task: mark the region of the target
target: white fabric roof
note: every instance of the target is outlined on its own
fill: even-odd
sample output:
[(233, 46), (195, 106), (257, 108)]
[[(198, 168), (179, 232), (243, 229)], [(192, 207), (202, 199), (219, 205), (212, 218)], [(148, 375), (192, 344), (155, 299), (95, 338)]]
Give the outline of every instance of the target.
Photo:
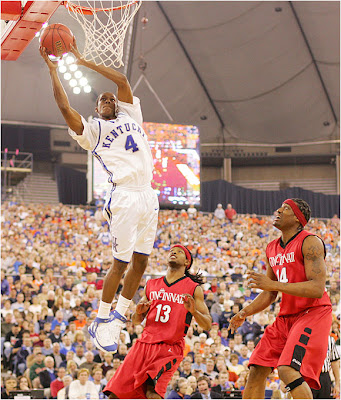
[[(145, 76), (175, 122), (200, 126), (201, 143), (230, 141), (268, 143), (288, 143), (339, 138), (340, 98), (340, 4), (336, 1), (159, 1), (145, 1), (139, 11), (131, 79), (131, 87), (135, 85), (141, 74), (138, 64), (140, 54), (144, 56), (147, 65)], [(38, 52), (38, 39), (34, 39), (17, 61), (2, 61), (2, 120), (34, 122), (52, 124), (65, 124), (54, 102), (48, 71)], [(134, 94), (141, 98), (145, 121), (172, 123), (169, 118), (142, 79)], [(72, 106), (84, 116), (94, 114), (94, 95), (76, 95), (65, 85)], [(60, 22), (70, 27), (77, 39), (79, 48), (83, 48), (83, 34), (79, 25), (68, 14), (64, 7), (60, 7), (52, 17), (50, 23)], [(97, 93), (112, 89), (110, 83), (91, 71), (87, 72), (90, 83)], [(149, 20), (146, 28), (142, 29), (141, 18), (145, 14)]]

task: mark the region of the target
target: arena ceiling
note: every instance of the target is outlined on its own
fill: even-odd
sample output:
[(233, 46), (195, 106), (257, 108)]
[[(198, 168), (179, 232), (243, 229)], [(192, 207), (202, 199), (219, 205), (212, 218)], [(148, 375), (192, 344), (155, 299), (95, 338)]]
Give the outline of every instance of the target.
[[(130, 82), (133, 88), (141, 75), (139, 64), (141, 54), (146, 62), (145, 76), (153, 89), (166, 108), (167, 114), (143, 79), (133, 93), (140, 97), (145, 121), (199, 125), (202, 143), (244, 142), (275, 143), (279, 144), (339, 139), (340, 101), (340, 2), (333, 1), (144, 1), (138, 16)], [(48, 71), (38, 52), (38, 39), (34, 39), (17, 61), (2, 61), (2, 122), (13, 121), (63, 125), (64, 121), (54, 101)], [(94, 95), (74, 95), (67, 85), (66, 89), (72, 106), (84, 116), (94, 115)], [(79, 24), (70, 17), (62, 5), (51, 18), (50, 23), (61, 22), (70, 27), (78, 41), (79, 48), (83, 49), (84, 37)], [(108, 81), (89, 70), (88, 78), (96, 94), (113, 88)], [(148, 23), (144, 25), (141, 21), (142, 16), (148, 17)]]

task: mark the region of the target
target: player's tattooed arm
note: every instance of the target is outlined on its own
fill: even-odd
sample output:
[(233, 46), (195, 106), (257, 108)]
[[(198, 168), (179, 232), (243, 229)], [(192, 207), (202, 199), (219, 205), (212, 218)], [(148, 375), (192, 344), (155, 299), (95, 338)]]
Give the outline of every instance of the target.
[(304, 241), (302, 247), (302, 251), (304, 259), (305, 270), (308, 281), (312, 283), (312, 289), (314, 293), (314, 297), (322, 297), (325, 290), (326, 272), (326, 267), (324, 259), (324, 246), (322, 241), (318, 237), (314, 236), (308, 236)]

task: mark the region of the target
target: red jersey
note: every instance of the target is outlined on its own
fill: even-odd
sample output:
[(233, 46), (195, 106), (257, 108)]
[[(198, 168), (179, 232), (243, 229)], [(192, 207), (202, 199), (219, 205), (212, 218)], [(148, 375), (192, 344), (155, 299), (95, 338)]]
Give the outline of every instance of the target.
[[(279, 282), (287, 282), (291, 283), (308, 281), (305, 271), (303, 254), (302, 253), (302, 246), (304, 241), (307, 236), (317, 236), (304, 230), (303, 230), (293, 236), (284, 246), (281, 238), (272, 241), (267, 245), (266, 253), (269, 263)], [(309, 308), (323, 305), (327, 305), (331, 306), (331, 302), (326, 291), (321, 298), (306, 298), (282, 293), (282, 299), (280, 305), (280, 309), (279, 316), (286, 315), (295, 314)]]
[(152, 303), (147, 315), (146, 325), (143, 331), (140, 341), (147, 343), (158, 343), (163, 342), (169, 344), (173, 344), (180, 341), (183, 345), (185, 336), (192, 319), (192, 314), (185, 309), (182, 295), (187, 293), (193, 296), (195, 289), (198, 285), (189, 278), (185, 276), (170, 284), (168, 283), (165, 277), (148, 280), (146, 287), (146, 296)]

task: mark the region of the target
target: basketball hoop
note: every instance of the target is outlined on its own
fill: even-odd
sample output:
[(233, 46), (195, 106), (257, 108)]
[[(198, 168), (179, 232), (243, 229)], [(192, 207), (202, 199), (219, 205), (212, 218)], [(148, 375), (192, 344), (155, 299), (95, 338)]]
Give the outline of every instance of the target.
[(81, 25), (85, 35), (85, 47), (82, 55), (88, 61), (92, 61), (97, 65), (102, 64), (106, 66), (118, 68), (125, 64), (122, 62), (124, 41), (127, 30), (130, 24), (141, 5), (141, 0), (86, 1), (81, 0), (79, 1), (67, 1), (64, 3), (70, 14)]

